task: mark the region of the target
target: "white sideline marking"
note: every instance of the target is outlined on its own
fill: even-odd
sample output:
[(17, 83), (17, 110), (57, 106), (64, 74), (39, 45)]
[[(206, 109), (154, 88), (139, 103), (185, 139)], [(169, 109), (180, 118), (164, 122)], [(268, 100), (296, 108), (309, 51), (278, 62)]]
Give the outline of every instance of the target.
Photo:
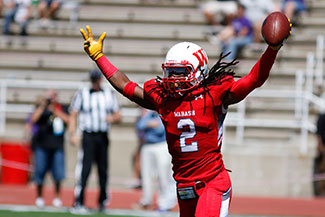
[[(45, 212), (54, 213), (56, 212), (61, 213), (65, 213), (70, 212), (70, 207), (55, 208), (48, 206), (44, 208), (38, 208), (35, 206), (21, 205), (1, 204), (0, 206), (0, 210), (7, 210), (17, 212)], [(105, 214), (110, 215), (124, 215), (142, 217), (153, 217), (157, 216), (162, 217), (178, 217), (178, 213), (176, 212), (169, 212), (161, 213), (153, 211), (141, 211), (133, 210), (113, 209), (108, 209), (105, 213)], [(92, 215), (98, 211), (94, 210), (91, 210), (91, 208), (89, 214), (84, 214), (87, 215)]]

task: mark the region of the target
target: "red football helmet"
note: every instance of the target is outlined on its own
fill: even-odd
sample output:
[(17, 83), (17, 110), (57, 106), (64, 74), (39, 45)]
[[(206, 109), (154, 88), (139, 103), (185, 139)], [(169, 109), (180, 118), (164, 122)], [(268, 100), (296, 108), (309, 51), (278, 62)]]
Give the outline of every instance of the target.
[(162, 66), (164, 73), (163, 79), (162, 79), (164, 87), (167, 90), (171, 93), (181, 93), (193, 89), (199, 85), (208, 74), (208, 58), (206, 52), (199, 46), (193, 43), (189, 42), (182, 42), (173, 46), (168, 52), (165, 60)]

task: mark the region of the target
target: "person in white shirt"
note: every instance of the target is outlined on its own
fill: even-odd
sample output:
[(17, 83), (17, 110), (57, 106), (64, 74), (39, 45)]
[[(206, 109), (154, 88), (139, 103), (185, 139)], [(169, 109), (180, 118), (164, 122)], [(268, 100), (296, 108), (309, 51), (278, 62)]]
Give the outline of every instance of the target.
[(7, 13), (5, 15), (5, 20), (3, 30), (3, 34), (8, 35), (14, 34), (10, 31), (10, 29), (11, 23), (14, 22), (18, 23), (21, 27), (20, 35), (24, 36), (28, 35), (27, 30), (27, 26), (32, 13), (32, 0), (9, 0), (6, 5), (8, 9)]
[(261, 35), (261, 30), (262, 24), (267, 15), (276, 10), (276, 5), (273, 0), (240, 0), (240, 3), (245, 6), (245, 16), (252, 22), (254, 29), (254, 42), (259, 42), (262, 40)]
[(225, 24), (225, 25), (229, 24), (236, 13), (237, 11), (237, 1), (235, 0), (211, 0), (204, 3), (200, 6), (200, 8), (205, 16), (208, 23), (212, 25), (216, 25)]

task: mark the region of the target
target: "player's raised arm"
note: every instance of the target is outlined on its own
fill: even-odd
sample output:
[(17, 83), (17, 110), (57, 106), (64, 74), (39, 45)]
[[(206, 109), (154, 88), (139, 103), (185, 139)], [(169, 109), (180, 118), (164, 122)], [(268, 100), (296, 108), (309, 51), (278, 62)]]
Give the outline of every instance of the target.
[(106, 32), (102, 33), (98, 41), (94, 40), (90, 26), (86, 26), (88, 34), (81, 27), (80, 31), (84, 39), (84, 49), (91, 59), (96, 62), (98, 66), (101, 70), (103, 74), (115, 89), (126, 97), (143, 107), (149, 109), (154, 109), (154, 106), (147, 100), (145, 100), (143, 89), (135, 83), (129, 80), (129, 79), (124, 73), (120, 71), (112, 64), (110, 62), (104, 55), (102, 51), (103, 47), (103, 42), (106, 36)]
[(262, 86), (269, 76), (270, 71), (275, 61), (278, 51), (282, 46), (285, 40), (290, 36), (291, 32), (291, 27), (292, 25), (289, 20), (285, 15), (280, 12), (273, 12), (266, 18), (263, 24), (262, 30), (262, 34), (264, 39), (269, 46), (258, 61), (254, 66), (248, 75), (244, 76), (233, 84), (228, 94), (225, 96), (224, 103), (225, 106), (236, 103), (242, 100), (251, 92), (256, 88)]

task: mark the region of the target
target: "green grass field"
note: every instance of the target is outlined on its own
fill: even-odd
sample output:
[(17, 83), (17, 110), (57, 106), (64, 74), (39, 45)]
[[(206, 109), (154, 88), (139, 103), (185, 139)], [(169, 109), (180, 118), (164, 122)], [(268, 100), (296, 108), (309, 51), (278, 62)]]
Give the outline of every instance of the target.
[[(41, 211), (25, 211), (19, 210), (21, 211), (1, 210), (0, 208), (0, 217), (79, 217), (83, 216), (86, 217), (86, 216), (93, 217), (172, 217), (179, 216), (175, 213), (171, 214), (172, 213), (161, 214), (155, 213), (153, 214), (152, 212), (146, 213), (141, 214), (134, 212), (131, 211), (129, 215), (125, 215), (125, 213), (118, 214), (100, 213), (96, 212), (92, 212), (89, 214), (77, 215), (79, 214), (73, 214), (67, 211), (56, 212), (50, 211), (51, 212)], [(267, 216), (260, 216), (254, 215), (256, 216), (246, 215), (229, 215), (229, 217), (269, 217)], [(274, 217), (281, 217), (279, 216), (271, 216)]]
[(79, 214), (71, 213), (71, 209), (68, 207), (62, 207), (61, 209), (57, 209), (52, 207), (45, 207), (44, 209), (40, 209), (33, 206), (15, 205), (0, 205), (0, 217), (76, 217), (80, 216), (103, 217), (152, 217), (156, 216), (161, 217), (178, 217), (178, 213), (174, 212), (170, 212), (160, 213), (153, 211), (130, 210), (118, 209), (108, 209), (105, 213), (99, 212), (94, 209), (89, 209), (87, 214)]
[(21, 212), (23, 211), (16, 211), (0, 210), (0, 217), (73, 217), (82, 216), (101, 217), (130, 217), (132, 216), (118, 215), (111, 215), (103, 213), (93, 213), (85, 215), (80, 215), (74, 214), (67, 212), (42, 212), (36, 211), (38, 212), (29, 211), (25, 212), (27, 211)]

